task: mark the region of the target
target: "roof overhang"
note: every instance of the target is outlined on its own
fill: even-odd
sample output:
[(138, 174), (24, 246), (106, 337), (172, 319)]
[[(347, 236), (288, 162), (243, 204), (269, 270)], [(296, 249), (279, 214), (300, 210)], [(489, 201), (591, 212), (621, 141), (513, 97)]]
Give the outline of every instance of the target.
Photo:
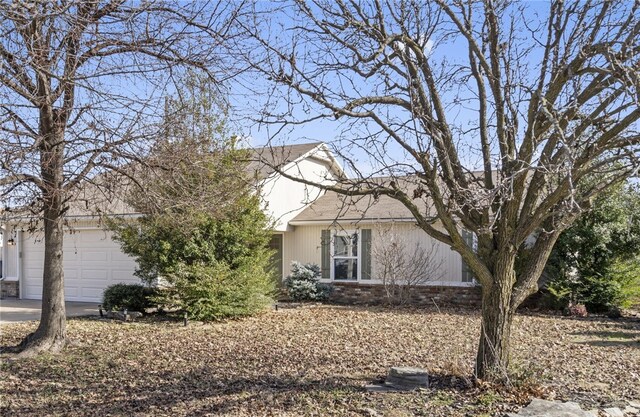
[(292, 220), (288, 223), (293, 226), (309, 226), (328, 225), (344, 223), (352, 224), (361, 223), (365, 224), (386, 223), (402, 222), (403, 223), (416, 223), (415, 218), (396, 218), (391, 217), (387, 218), (345, 218), (333, 219), (311, 220)]

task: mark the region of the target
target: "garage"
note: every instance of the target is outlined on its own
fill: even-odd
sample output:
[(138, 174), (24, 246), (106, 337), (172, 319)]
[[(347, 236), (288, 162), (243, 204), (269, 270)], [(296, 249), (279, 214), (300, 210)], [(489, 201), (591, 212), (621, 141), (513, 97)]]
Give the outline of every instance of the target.
[[(64, 252), (63, 262), (65, 274), (65, 298), (70, 301), (101, 302), (104, 289), (109, 286), (116, 283), (140, 283), (140, 279), (134, 276), (136, 264), (133, 259), (122, 252), (118, 243), (111, 240), (111, 233), (97, 228), (91, 229), (78, 229), (65, 233)], [(44, 256), (44, 246), (41, 235), (28, 235), (24, 233), (21, 247), (22, 259), (21, 278), (22, 298), (29, 299), (42, 299), (42, 276)]]

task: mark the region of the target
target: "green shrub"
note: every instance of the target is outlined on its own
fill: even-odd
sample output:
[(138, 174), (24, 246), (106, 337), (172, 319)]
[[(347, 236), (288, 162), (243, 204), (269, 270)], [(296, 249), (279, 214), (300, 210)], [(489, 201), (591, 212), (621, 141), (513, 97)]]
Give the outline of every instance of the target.
[(571, 303), (585, 304), (589, 312), (602, 313), (629, 306), (638, 301), (640, 294), (640, 215), (640, 188), (636, 185), (616, 186), (594, 200), (591, 210), (586, 212), (568, 229), (560, 235), (547, 264), (547, 273), (553, 277), (546, 285), (548, 293), (542, 298), (547, 307), (563, 309)]
[(566, 309), (572, 303), (579, 303), (584, 304), (590, 313), (605, 313), (618, 308), (626, 308), (637, 302), (640, 295), (640, 261), (636, 259), (622, 261), (618, 260), (608, 269), (604, 275), (596, 276), (584, 276), (573, 280), (559, 276), (547, 283), (547, 292), (544, 297), (544, 305), (549, 308), (560, 310)]
[(138, 266), (136, 273), (146, 282), (151, 282), (161, 276), (166, 288), (154, 299), (158, 304), (169, 309), (178, 308), (188, 313), (192, 319), (207, 321), (253, 314), (272, 303), (275, 289), (275, 282), (271, 268), (271, 252), (267, 247), (271, 234), (269, 230), (269, 220), (261, 210), (259, 199), (253, 195), (236, 201), (217, 216), (197, 211), (179, 214), (168, 212), (141, 217), (134, 222), (116, 224), (114, 237), (122, 243), (123, 251), (136, 259)]
[(252, 314), (271, 303), (275, 286), (269, 242), (271, 238), (272, 221), (264, 212), (249, 165), (250, 153), (237, 147), (237, 138), (229, 135), (224, 116), (207, 79), (189, 75), (181, 95), (167, 99), (168, 115), (179, 114), (165, 119), (165, 138), (157, 143), (145, 158), (149, 163), (163, 169), (139, 170), (137, 181), (143, 187), (132, 187), (125, 199), (142, 216), (135, 219), (113, 218), (108, 221), (115, 240), (120, 242), (123, 251), (134, 258), (137, 264), (136, 275), (148, 283), (161, 279), (165, 288), (155, 299), (169, 307), (177, 307), (185, 311), (194, 319), (209, 320)]
[(331, 293), (332, 287), (327, 284), (320, 283), (321, 271), (319, 266), (315, 264), (304, 264), (294, 261), (292, 264), (292, 271), (285, 281), (285, 287), (290, 297), (295, 301), (317, 301), (326, 300)]
[(156, 289), (138, 284), (128, 284), (120, 283), (109, 286), (104, 290), (102, 306), (107, 310), (126, 310), (144, 312), (146, 308), (154, 307), (153, 299), (156, 294)]
[(228, 318), (250, 316), (263, 310), (273, 302), (274, 282), (272, 275), (258, 264), (252, 263), (246, 263), (236, 268), (232, 268), (224, 262), (214, 262), (209, 265), (191, 265), (181, 264), (176, 269), (167, 279), (172, 285), (164, 289), (156, 299), (160, 304), (180, 309), (187, 312), (191, 319), (208, 321)]
[(624, 308), (628, 308), (634, 305), (640, 305), (640, 257), (615, 262), (610, 269), (610, 275), (614, 281), (619, 284), (619, 294), (616, 300), (616, 306)]

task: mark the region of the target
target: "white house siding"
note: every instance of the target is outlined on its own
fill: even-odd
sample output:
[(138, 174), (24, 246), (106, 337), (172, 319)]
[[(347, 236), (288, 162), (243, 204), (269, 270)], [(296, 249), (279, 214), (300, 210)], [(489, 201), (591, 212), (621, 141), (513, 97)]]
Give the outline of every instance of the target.
[[(409, 222), (405, 223), (398, 222), (393, 225), (399, 235), (406, 239), (408, 248), (419, 243), (426, 248), (436, 245), (434, 255), (438, 260), (442, 260), (441, 271), (437, 281), (428, 282), (432, 285), (453, 285), (462, 284), (462, 265), (460, 255), (445, 245), (428, 236), (425, 232)], [(299, 261), (303, 263), (321, 263), (321, 232), (329, 227), (328, 225), (310, 226), (296, 226), (295, 230), (285, 242), (284, 260), (285, 266), (285, 274), (289, 274), (291, 261)], [(382, 227), (388, 227), (389, 225), (378, 225), (374, 223), (361, 223), (356, 226), (341, 225), (345, 229), (365, 228), (372, 229), (372, 245), (377, 245), (376, 240), (381, 238), (377, 231)], [(373, 280), (365, 282), (370, 283), (380, 282), (376, 277), (377, 264), (374, 256), (372, 256), (372, 274)]]
[(284, 267), (285, 275), (290, 274), (291, 261), (297, 261), (303, 263), (314, 263), (320, 265), (321, 261), (321, 231), (328, 226), (296, 226), (293, 233), (288, 233), (289, 239), (286, 240), (284, 262)]
[[(96, 221), (75, 222), (72, 229), (66, 229), (64, 238), (63, 263), (65, 274), (65, 298), (70, 301), (101, 302), (104, 288), (116, 283), (140, 283), (140, 279), (133, 275), (136, 265), (135, 261), (120, 250), (119, 244), (111, 239), (111, 233), (101, 229)], [(16, 271), (16, 277), (20, 282), (21, 297), (28, 299), (40, 299), (42, 295), (42, 278), (44, 254), (43, 232), (35, 233), (22, 232), (15, 234), (17, 242), (15, 248), (20, 250), (22, 257), (15, 254), (8, 256), (7, 271)]]
[[(262, 183), (262, 194), (266, 211), (276, 222), (274, 231), (287, 231), (288, 222), (292, 219), (316, 199), (324, 193), (317, 187), (311, 186), (282, 177), (278, 174), (274, 173)], [(307, 158), (292, 164), (284, 171), (291, 176), (300, 177), (319, 183), (326, 184), (333, 183), (334, 175), (328, 166), (328, 162)]]
[(14, 244), (16, 239), (13, 235), (7, 234), (5, 240), (5, 244), (3, 248), (3, 277), (8, 280), (17, 280), (18, 278), (17, 264), (15, 260), (17, 256), (17, 247), (15, 244), (11, 246), (7, 245), (6, 241), (13, 238)]
[(295, 234), (292, 230), (291, 232), (283, 232), (283, 263), (282, 267), (283, 275), (283, 279), (290, 274), (290, 269), (291, 263), (295, 256)]

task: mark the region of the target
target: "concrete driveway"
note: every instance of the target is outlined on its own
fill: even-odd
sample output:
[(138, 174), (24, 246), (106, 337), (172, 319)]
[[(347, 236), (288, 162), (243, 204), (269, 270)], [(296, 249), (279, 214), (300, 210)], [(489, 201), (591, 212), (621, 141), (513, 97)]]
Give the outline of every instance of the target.
[[(41, 300), (26, 300), (10, 298), (0, 299), (0, 324), (36, 320), (40, 320), (41, 308)], [(66, 307), (67, 317), (93, 315), (98, 315), (98, 303), (72, 302), (67, 300)]]

